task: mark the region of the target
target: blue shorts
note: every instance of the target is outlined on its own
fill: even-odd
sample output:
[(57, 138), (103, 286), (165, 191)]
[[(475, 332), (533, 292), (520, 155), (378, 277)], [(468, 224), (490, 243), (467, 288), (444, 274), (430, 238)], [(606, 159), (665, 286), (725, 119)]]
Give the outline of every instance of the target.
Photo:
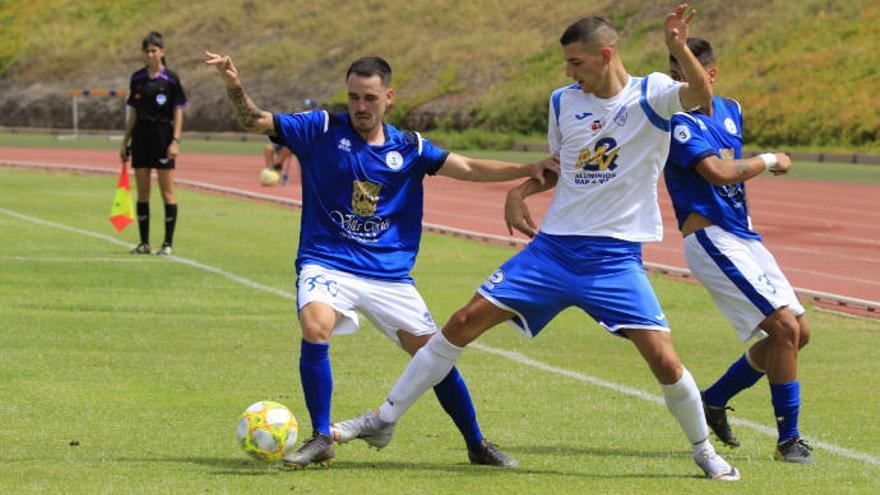
[(529, 337), (537, 335), (550, 320), (563, 310), (571, 306), (578, 306), (606, 329), (614, 333), (624, 329), (644, 329), (668, 331), (668, 323), (643, 267), (641, 257), (641, 244), (607, 237), (561, 236), (539, 233), (525, 249), (509, 260), (482, 284), (477, 293), (497, 306), (516, 314), (511, 322)]

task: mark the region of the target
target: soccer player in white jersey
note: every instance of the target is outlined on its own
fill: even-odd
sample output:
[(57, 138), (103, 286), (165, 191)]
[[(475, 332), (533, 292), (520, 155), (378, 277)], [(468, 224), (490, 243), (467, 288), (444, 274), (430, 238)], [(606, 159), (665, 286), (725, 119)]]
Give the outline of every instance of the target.
[[(669, 148), (669, 117), (683, 109), (709, 105), (712, 95), (708, 77), (685, 43), (688, 32), (687, 4), (681, 4), (666, 18), (665, 31), (668, 50), (681, 62), (689, 83), (678, 83), (657, 72), (644, 77), (629, 76), (619, 56), (617, 32), (609, 22), (599, 17), (586, 17), (569, 26), (560, 39), (568, 72), (577, 84), (555, 91), (550, 99), (549, 138), (551, 153), (559, 153), (561, 168), (553, 200), (540, 233), (524, 250), (509, 260), (485, 281), (473, 298), (415, 356), (378, 411), (333, 425), (340, 442), (362, 437), (376, 447), (389, 443), (396, 422), (415, 400), (448, 373), (467, 345), (496, 324), (507, 321), (532, 338), (558, 313), (569, 306), (580, 307), (611, 333), (627, 338), (637, 347), (661, 385), (666, 404), (685, 432), (695, 460), (711, 480), (738, 480), (741, 474), (716, 453), (711, 444), (696, 382), (682, 365), (671, 341), (667, 322), (641, 263), (641, 242), (660, 240), (662, 229), (655, 187)], [(528, 181), (518, 188), (523, 196), (541, 189), (538, 181)]]
[[(348, 113), (333, 114), (321, 110), (292, 114), (275, 114), (259, 109), (246, 94), (231, 58), (206, 52), (206, 63), (217, 67), (241, 126), (249, 132), (265, 134), (289, 148), (300, 158), (303, 190), (303, 212), (297, 261), (297, 304), (302, 331), (300, 377), (314, 433), (298, 451), (282, 460), (293, 467), (329, 462), (335, 454), (330, 428), (330, 408), (333, 385), (329, 355), (329, 336), (358, 331), (360, 310), (381, 332), (412, 355), (438, 330), (410, 275), (420, 242), (423, 205), (423, 177), (438, 174), (469, 181), (502, 181), (525, 177), (542, 178), (546, 168), (557, 169), (555, 158), (527, 165), (489, 160), (476, 160), (440, 149), (416, 133), (404, 133), (383, 121), (394, 95), (391, 67), (379, 57), (364, 57), (354, 62), (347, 71)], [(513, 467), (516, 462), (482, 436), (467, 387), (456, 369), (450, 369), (434, 387), (440, 403), (462, 433), (471, 463)]]
[[(756, 383), (763, 375), (767, 375), (779, 434), (774, 455), (776, 459), (791, 463), (815, 464), (810, 448), (800, 437), (798, 426), (800, 398), (797, 364), (798, 351), (809, 340), (809, 330), (803, 308), (772, 255), (763, 245), (750, 220), (744, 182), (766, 171), (779, 175), (787, 173), (791, 165), (790, 157), (780, 153), (768, 153), (746, 159), (742, 159), (742, 117), (739, 103), (734, 100), (714, 96), (711, 115), (700, 110), (673, 115), (671, 148), (664, 174), (684, 242), (685, 255), (690, 269), (709, 291), (717, 305), (732, 323), (742, 341), (755, 337), (759, 339), (719, 380), (702, 393), (708, 424), (724, 443), (734, 447), (740, 446), (727, 421), (727, 403), (734, 395)], [(711, 45), (701, 38), (688, 38), (688, 46), (704, 66), (713, 84), (718, 74)], [(674, 80), (685, 81), (685, 76), (675, 58), (670, 58), (670, 72)]]

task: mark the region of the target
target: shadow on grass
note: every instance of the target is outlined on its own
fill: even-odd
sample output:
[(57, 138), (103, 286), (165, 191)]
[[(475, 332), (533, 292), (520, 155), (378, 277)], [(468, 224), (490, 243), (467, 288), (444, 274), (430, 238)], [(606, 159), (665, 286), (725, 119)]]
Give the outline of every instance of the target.
[(669, 451), (655, 451), (633, 450), (621, 448), (600, 448), (584, 446), (553, 446), (535, 445), (522, 447), (510, 446), (505, 446), (504, 450), (510, 453), (519, 453), (532, 455), (553, 456), (587, 456), (610, 457), (663, 458), (692, 458), (691, 453), (683, 450)]
[[(532, 469), (522, 466), (515, 469), (506, 469), (462, 463), (454, 464), (445, 464), (385, 461), (380, 462), (364, 461), (348, 461), (338, 457), (331, 466), (309, 466), (305, 471), (310, 472), (319, 471), (346, 471), (350, 473), (361, 471), (365, 473), (380, 471), (398, 472), (411, 471), (453, 473), (484, 477), (552, 476), (589, 479), (686, 479), (698, 476), (653, 472), (635, 473), (587, 473), (549, 469)], [(161, 463), (183, 463), (200, 465), (216, 469), (208, 474), (223, 476), (271, 476), (286, 475), (295, 476), (304, 471), (285, 468), (278, 464), (267, 464), (252, 460), (215, 457), (157, 457), (136, 459), (130, 458), (118, 459), (119, 461)], [(521, 449), (522, 453), (532, 449)], [(628, 456), (626, 453), (618, 454), (614, 455)]]

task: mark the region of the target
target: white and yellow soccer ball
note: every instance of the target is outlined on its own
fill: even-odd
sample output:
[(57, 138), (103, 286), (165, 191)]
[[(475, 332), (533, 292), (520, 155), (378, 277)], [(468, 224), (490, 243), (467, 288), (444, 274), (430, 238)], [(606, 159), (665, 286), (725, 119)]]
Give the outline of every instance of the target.
[(268, 187), (273, 186), (279, 183), (280, 179), (280, 174), (275, 170), (271, 168), (266, 168), (261, 171), (260, 177), (260, 184)]
[(253, 404), (246, 409), (242, 416), (237, 428), (237, 435), (239, 444), (244, 451), (257, 459), (269, 462), (279, 461), (282, 457), (295, 451), (295, 445), (298, 434), (298, 424), (295, 417), (290, 410), (283, 405), (272, 401), (261, 401)]

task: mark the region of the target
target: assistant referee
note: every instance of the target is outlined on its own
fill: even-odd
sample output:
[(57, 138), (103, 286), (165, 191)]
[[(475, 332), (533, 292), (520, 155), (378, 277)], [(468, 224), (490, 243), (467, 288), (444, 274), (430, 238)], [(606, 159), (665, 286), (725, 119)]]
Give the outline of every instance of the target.
[(155, 254), (167, 256), (172, 254), (173, 237), (178, 213), (178, 207), (174, 191), (174, 178), (175, 160), (178, 155), (183, 122), (183, 109), (188, 102), (178, 74), (166, 67), (164, 42), (160, 33), (153, 31), (141, 43), (146, 66), (131, 75), (129, 96), (127, 102), (131, 109), (120, 151), (121, 160), (127, 163), (130, 153), (137, 184), (137, 210), (140, 238), (140, 243), (132, 250), (131, 254), (150, 254), (149, 230), (151, 169), (156, 168), (165, 209), (165, 238), (162, 246)]

